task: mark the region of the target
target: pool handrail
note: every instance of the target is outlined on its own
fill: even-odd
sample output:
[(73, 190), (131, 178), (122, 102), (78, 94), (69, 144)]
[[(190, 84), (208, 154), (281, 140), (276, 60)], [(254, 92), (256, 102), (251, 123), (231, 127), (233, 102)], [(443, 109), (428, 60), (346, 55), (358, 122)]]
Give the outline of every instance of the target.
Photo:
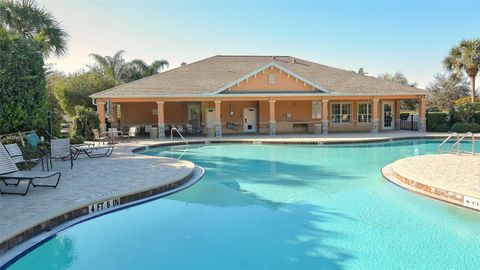
[[(457, 144), (457, 155), (463, 152), (464, 153), (468, 153), (474, 155), (475, 153), (475, 137), (472, 132), (467, 132), (461, 137), (452, 145), (452, 150)], [(471, 152), (465, 151), (461, 151), (460, 144), (461, 146), (461, 142), (468, 136), (470, 136), (472, 141), (472, 147)]]
[(188, 142), (187, 141), (178, 130), (177, 128), (172, 128), (170, 134), (171, 132), (171, 140), (173, 140), (173, 131), (176, 131), (186, 145), (189, 146)]
[(176, 131), (186, 145), (186, 148), (182, 153), (177, 159), (178, 160), (184, 155), (189, 148), (189, 145), (187, 141), (182, 135), (179, 131), (178, 129), (173, 127), (170, 132), (171, 134), (170, 133), (172, 142), (173, 140), (173, 132)]
[[(454, 153), (454, 147), (459, 141), (459, 137), (458, 133), (454, 132), (450, 134), (449, 135), (437, 148), (437, 152), (440, 153), (444, 152), (449, 153)], [(451, 146), (450, 151), (441, 149), (444, 144), (450, 140), (454, 135), (456, 138), (456, 143)], [(457, 148), (457, 153), (458, 155), (460, 150), (460, 146), (458, 143)]]

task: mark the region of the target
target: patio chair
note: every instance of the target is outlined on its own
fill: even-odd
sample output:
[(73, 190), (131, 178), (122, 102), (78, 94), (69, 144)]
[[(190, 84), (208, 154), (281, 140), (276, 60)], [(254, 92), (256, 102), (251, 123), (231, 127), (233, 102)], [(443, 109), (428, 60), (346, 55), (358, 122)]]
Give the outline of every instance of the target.
[[(40, 159), (26, 159), (24, 155), (19, 146), (15, 143), (11, 144), (5, 144), (4, 146), (7, 152), (15, 164), (28, 164), (28, 169), (31, 170), (33, 162), (38, 160)], [(42, 165), (43, 167), (43, 162)]]
[[(0, 181), (2, 181), (4, 185), (9, 186), (18, 186), (21, 181), (27, 181), (28, 183), (26, 190), (23, 192), (13, 192), (2, 190), (0, 187), (0, 193), (3, 194), (26, 195), (28, 193), (30, 186), (36, 187), (38, 186), (45, 187), (49, 187), (56, 188), (58, 185), (61, 176), (61, 172), (49, 172), (27, 171), (19, 171), (17, 167), (12, 159), (9, 155), (4, 145), (0, 143)], [(34, 182), (35, 179), (42, 179), (51, 178), (55, 176), (58, 176), (56, 180), (55, 184), (50, 185), (46, 184), (39, 184)], [(7, 182), (10, 181), (16, 181), (16, 183)]]
[(130, 127), (128, 131), (128, 134), (121, 135), (122, 141), (124, 140), (122, 139), (127, 139), (129, 143), (131, 138), (136, 138), (137, 136), (137, 127), (135, 126), (131, 127)]
[(95, 145), (96, 140), (100, 146), (100, 143), (104, 144), (108, 141), (108, 137), (107, 136), (103, 136), (98, 129), (92, 129), (92, 131), (94, 136), (93, 140)]
[(195, 133), (193, 132), (193, 128), (192, 124), (188, 123), (190, 124), (186, 124), (187, 133), (190, 134)]
[(51, 142), (51, 147), (49, 155), (50, 161), (50, 167), (53, 168), (52, 158), (53, 159), (60, 159), (64, 161), (66, 160), (70, 160), (71, 166), (71, 170), (73, 167), (73, 162), (75, 154), (72, 148), (70, 143), (70, 139), (66, 138), (64, 139), (52, 139)]
[(146, 134), (150, 134), (150, 133), (152, 126), (153, 125), (145, 125), (145, 132)]
[(178, 131), (179, 132), (182, 134), (186, 133), (185, 132), (183, 125), (176, 125), (176, 128)]

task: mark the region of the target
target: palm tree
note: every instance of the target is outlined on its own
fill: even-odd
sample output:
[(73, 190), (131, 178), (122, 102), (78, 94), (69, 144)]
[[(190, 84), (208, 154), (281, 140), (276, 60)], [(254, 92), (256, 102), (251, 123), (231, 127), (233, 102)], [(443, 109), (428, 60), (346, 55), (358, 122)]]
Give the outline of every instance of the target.
[(112, 56), (102, 56), (98, 54), (89, 54), (95, 60), (97, 64), (104, 73), (110, 73), (114, 77), (117, 82), (121, 82), (124, 74), (124, 69), (128, 66), (124, 58), (123, 59), (124, 50), (120, 50)]
[(364, 68), (362, 67), (360, 68), (359, 69), (357, 73), (356, 71), (357, 74), (362, 75), (367, 75), (368, 73), (369, 72), (365, 72)]
[(131, 65), (132, 65), (138, 69), (142, 73), (142, 77), (150, 76), (158, 73), (165, 68), (168, 68), (169, 64), (170, 63), (166, 60), (157, 60), (153, 61), (149, 66), (145, 61), (138, 59), (136, 59), (131, 61)]
[(40, 47), (45, 57), (51, 54), (58, 56), (63, 55), (67, 52), (67, 45), (68, 35), (62, 28), (59, 23), (50, 12), (46, 11), (44, 7), (38, 7), (34, 0), (23, 0), (19, 1), (9, 0), (0, 0), (0, 28), (3, 28), (13, 34), (21, 35), (36, 42)]
[(159, 73), (164, 68), (169, 66), (168, 61), (164, 60), (155, 60), (149, 65), (144, 61), (139, 59), (135, 59), (128, 63), (123, 72), (124, 73), (123, 77), (125, 82), (128, 82), (136, 80)]
[(453, 47), (450, 51), (448, 55), (443, 62), (444, 67), (449, 71), (453, 71), (457, 75), (461, 75), (464, 69), (471, 81), (471, 91), (470, 89), (471, 100), (472, 104), (475, 100), (475, 79), (478, 73), (480, 65), (480, 39), (473, 39), (469, 40), (462, 40), (458, 46)]

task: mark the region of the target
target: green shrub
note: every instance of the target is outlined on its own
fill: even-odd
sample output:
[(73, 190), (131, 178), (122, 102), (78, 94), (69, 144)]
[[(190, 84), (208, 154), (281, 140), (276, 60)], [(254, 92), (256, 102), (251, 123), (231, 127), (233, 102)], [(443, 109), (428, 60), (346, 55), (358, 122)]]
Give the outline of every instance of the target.
[(473, 123), (458, 122), (453, 125), (451, 130), (454, 132), (465, 133), (467, 132), (478, 133), (480, 132), (480, 124), (474, 123)]
[(94, 138), (92, 136), (93, 134), (92, 129), (99, 128), (99, 121), (96, 112), (90, 108), (86, 108), (82, 106), (75, 106), (75, 115), (72, 120), (72, 124), (70, 133), (70, 137), (75, 137), (82, 136), (82, 137), (90, 140)]
[(439, 125), (435, 127), (432, 131), (435, 132), (446, 132), (450, 130), (448, 129), (450, 129), (448, 124), (444, 123), (444, 124)]
[(70, 143), (73, 144), (80, 144), (84, 143), (85, 139), (83, 136), (76, 135), (71, 137), (70, 138)]
[(432, 132), (441, 132), (448, 131), (449, 128), (448, 123), (448, 118), (449, 114), (448, 113), (440, 112), (429, 112), (427, 115), (427, 131)]
[(455, 118), (461, 122), (473, 122), (474, 118), (474, 116), (478, 113), (480, 113), (480, 101), (477, 99), (473, 104), (471, 101), (470, 97), (464, 97), (454, 101), (454, 112)]
[(0, 134), (4, 134), (14, 132), (41, 128), (46, 126), (47, 101), (45, 75), (43, 57), (36, 44), (24, 38), (12, 35), (7, 33), (0, 28)]

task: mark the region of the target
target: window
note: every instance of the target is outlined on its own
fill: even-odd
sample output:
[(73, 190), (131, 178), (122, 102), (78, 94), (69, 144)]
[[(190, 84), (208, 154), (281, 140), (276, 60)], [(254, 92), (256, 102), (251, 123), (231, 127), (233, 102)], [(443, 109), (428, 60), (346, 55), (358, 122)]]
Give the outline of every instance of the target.
[(371, 113), (372, 109), (371, 107), (371, 103), (367, 102), (359, 102), (358, 105), (358, 123), (370, 123), (371, 121)]
[(312, 101), (312, 119), (321, 119), (322, 117), (322, 105), (321, 101)]
[(342, 124), (346, 124), (351, 123), (351, 103), (332, 103), (331, 106), (331, 123)]
[(268, 84), (275, 84), (276, 82), (276, 74), (274, 73), (270, 73), (268, 76)]

